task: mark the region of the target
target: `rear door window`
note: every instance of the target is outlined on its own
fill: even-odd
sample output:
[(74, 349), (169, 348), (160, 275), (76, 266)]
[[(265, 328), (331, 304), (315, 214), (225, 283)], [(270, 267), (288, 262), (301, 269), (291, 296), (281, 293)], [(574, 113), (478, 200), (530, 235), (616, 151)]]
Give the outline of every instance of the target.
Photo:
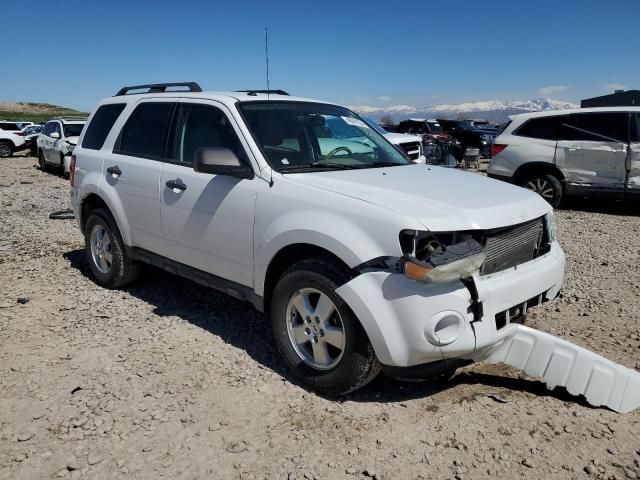
[(631, 137), (631, 141), (636, 142), (640, 142), (640, 113), (634, 113), (636, 114), (632, 114)]
[(83, 138), (82, 147), (94, 150), (100, 150), (105, 142), (107, 136), (126, 104), (121, 103), (119, 104), (110, 104), (99, 107), (92, 119)]
[(515, 131), (514, 135), (540, 139), (553, 140), (557, 140), (560, 124), (567, 117), (557, 116), (550, 116), (548, 117), (533, 118), (527, 121)]
[(573, 114), (566, 118), (562, 125), (561, 136), (563, 140), (576, 141), (615, 142), (627, 142), (629, 137), (629, 114), (626, 112), (598, 112), (596, 113), (587, 113)]
[(149, 102), (138, 105), (130, 116), (120, 132), (114, 153), (161, 160), (165, 158), (165, 149), (167, 141), (167, 137), (171, 116), (176, 103), (170, 102)]

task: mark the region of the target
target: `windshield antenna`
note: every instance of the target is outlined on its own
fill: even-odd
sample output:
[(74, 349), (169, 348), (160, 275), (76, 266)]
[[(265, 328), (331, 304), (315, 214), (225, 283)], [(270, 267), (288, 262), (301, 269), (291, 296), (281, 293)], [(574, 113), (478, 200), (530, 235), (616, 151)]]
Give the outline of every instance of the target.
[[(269, 67), (269, 55), (268, 32), (268, 27), (265, 27), (265, 49), (266, 71), (267, 100), (268, 103), (270, 100), (270, 90)], [(268, 138), (271, 139), (271, 110), (269, 109), (267, 113), (267, 124)], [(272, 187), (273, 185), (273, 168), (270, 164), (270, 177), (269, 186)]]

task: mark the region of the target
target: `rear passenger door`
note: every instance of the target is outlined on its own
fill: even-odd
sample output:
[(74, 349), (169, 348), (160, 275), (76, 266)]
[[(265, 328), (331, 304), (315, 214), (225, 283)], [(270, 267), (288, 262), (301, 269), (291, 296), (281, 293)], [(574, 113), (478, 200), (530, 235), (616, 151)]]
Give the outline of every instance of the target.
[(640, 112), (631, 112), (630, 145), (629, 153), (627, 157), (627, 181), (626, 183), (628, 196), (632, 196), (636, 198), (640, 197)]
[(570, 185), (586, 190), (619, 195), (623, 193), (626, 173), (626, 161), (628, 138), (628, 113), (622, 112), (589, 112), (569, 115), (562, 126), (557, 154), (558, 164), (565, 173)]
[[(248, 148), (233, 118), (222, 104), (212, 101), (181, 100), (169, 143), (170, 147), (170, 160), (163, 164), (160, 182), (161, 213), (164, 236), (171, 246), (170, 258), (176, 261), (245, 286), (253, 286), (253, 228), (257, 179), (240, 179), (229, 176), (195, 172), (192, 167), (195, 152), (202, 147), (226, 147), (234, 151), (239, 158), (250, 163), (247, 156)], [(175, 189), (172, 182), (181, 187)]]
[(115, 207), (121, 210), (119, 218), (125, 220), (131, 236), (130, 241), (133, 246), (164, 255), (168, 254), (167, 246), (162, 240), (162, 232), (160, 218), (160, 199), (159, 182), (162, 163), (166, 157), (167, 138), (172, 115), (177, 104), (176, 99), (156, 99), (150, 98), (138, 102), (124, 124), (114, 144), (113, 152), (106, 156), (103, 166), (104, 189), (108, 191), (108, 196), (119, 204)]

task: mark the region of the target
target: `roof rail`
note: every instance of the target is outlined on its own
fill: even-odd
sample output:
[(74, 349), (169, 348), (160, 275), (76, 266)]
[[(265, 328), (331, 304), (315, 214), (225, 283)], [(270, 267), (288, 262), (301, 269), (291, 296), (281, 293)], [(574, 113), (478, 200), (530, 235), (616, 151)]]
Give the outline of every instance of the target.
[(289, 93), (283, 90), (280, 89), (272, 90), (256, 89), (254, 90), (237, 90), (237, 92), (247, 93), (248, 95), (252, 95), (254, 96), (258, 94), (271, 94), (284, 95), (289, 96)]
[(195, 82), (179, 82), (175, 83), (167, 83), (151, 84), (131, 86), (127, 86), (120, 89), (114, 96), (120, 96), (129, 94), (130, 91), (135, 90), (147, 89), (147, 92), (136, 92), (139, 93), (164, 93), (170, 87), (187, 87), (189, 92), (202, 92), (202, 88)]
[(66, 115), (56, 116), (49, 119), (49, 121), (54, 120), (71, 120), (69, 121), (78, 120), (87, 120), (89, 114), (85, 114), (83, 115)]

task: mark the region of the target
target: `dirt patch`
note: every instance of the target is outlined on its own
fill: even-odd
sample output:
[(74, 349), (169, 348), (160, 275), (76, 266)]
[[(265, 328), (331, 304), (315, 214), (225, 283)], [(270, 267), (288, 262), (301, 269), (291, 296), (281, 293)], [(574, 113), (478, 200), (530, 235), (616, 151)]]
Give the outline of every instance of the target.
[[(561, 389), (552, 392), (508, 367), (485, 365), (468, 366), (451, 380), (409, 384), (378, 378), (370, 386), (340, 402), (324, 399), (295, 385), (278, 364), (265, 318), (247, 305), (183, 279), (151, 269), (134, 285), (123, 291), (102, 290), (90, 280), (81, 236), (73, 221), (49, 220), (48, 213), (68, 207), (68, 182), (38, 170), (33, 158), (0, 159), (0, 466), (0, 479), (91, 478), (341, 479), (346, 478), (416, 479), (421, 478), (637, 478), (640, 471), (640, 412), (621, 415), (576, 401)], [(557, 211), (560, 238), (568, 257), (566, 286), (561, 299), (530, 311), (529, 324), (596, 351), (629, 367), (640, 368), (640, 246), (640, 216), (630, 212), (594, 209)]]

